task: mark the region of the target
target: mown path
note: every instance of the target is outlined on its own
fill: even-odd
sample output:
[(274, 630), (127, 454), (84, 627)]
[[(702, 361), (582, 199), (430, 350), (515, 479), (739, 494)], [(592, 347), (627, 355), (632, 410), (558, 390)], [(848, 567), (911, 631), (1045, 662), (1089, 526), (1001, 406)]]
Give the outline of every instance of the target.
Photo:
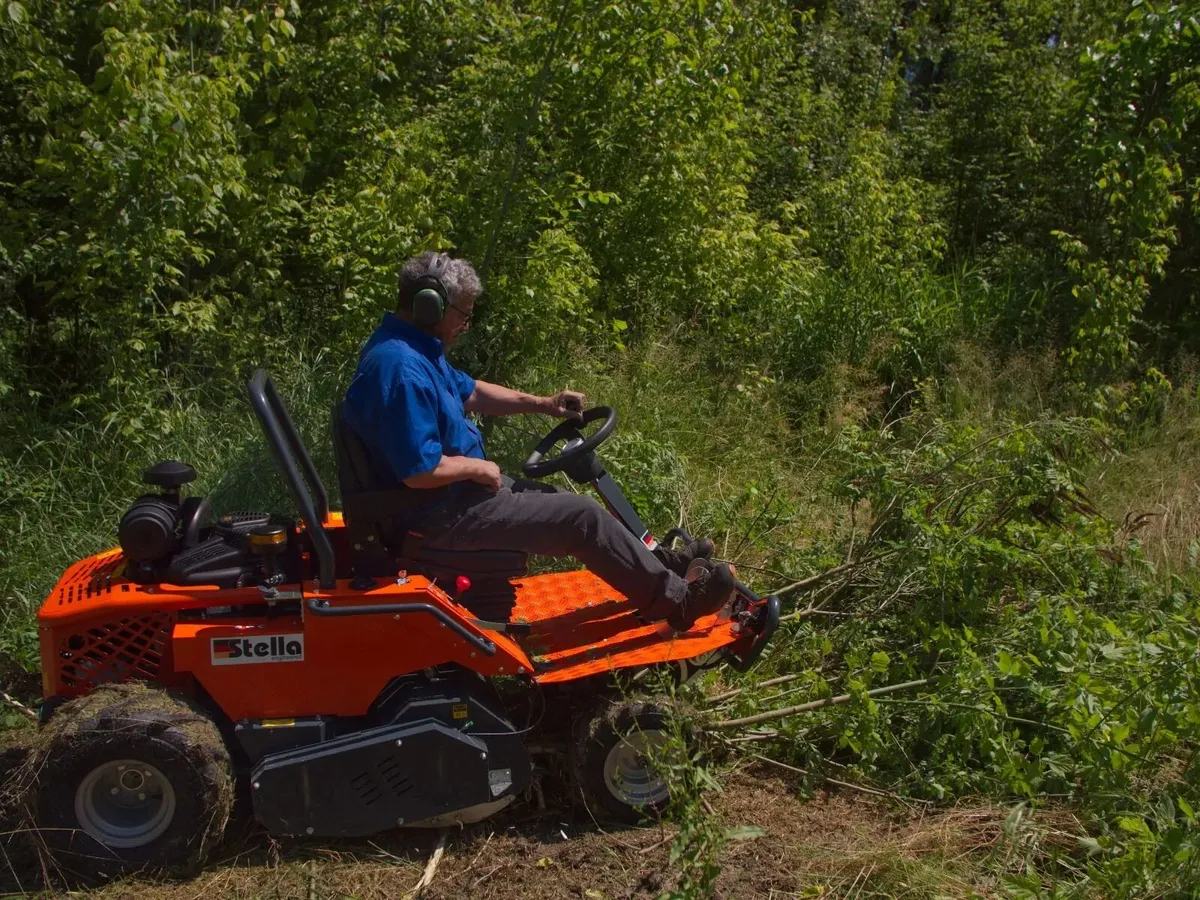
[[(970, 897), (994, 895), (996, 869), (1020, 847), (1006, 842), (1003, 826), (1006, 810), (986, 806), (924, 812), (857, 794), (825, 793), (803, 798), (794, 784), (772, 772), (744, 768), (723, 777), (724, 791), (712, 795), (712, 809), (727, 827), (756, 825), (765, 831), (761, 837), (728, 843), (722, 852), (715, 896), (726, 898), (811, 897)], [(492, 820), (448, 833), (444, 853), (430, 886), (420, 894), (427, 900), (515, 900), (653, 898), (676, 886), (679, 872), (668, 860), (675, 829), (664, 827), (606, 830), (548, 793), (545, 811), (525, 805)], [(176, 883), (132, 878), (83, 895), (101, 900), (189, 900), (239, 898), (396, 900), (410, 894), (420, 878), (439, 836), (436, 832), (396, 830), (369, 841), (274, 841), (244, 817), (234, 821), (210, 865), (197, 877)], [(38, 877), (26, 860), (23, 885), (5, 883), (8, 890), (36, 890)], [(1068, 833), (1042, 825), (1040, 839)]]

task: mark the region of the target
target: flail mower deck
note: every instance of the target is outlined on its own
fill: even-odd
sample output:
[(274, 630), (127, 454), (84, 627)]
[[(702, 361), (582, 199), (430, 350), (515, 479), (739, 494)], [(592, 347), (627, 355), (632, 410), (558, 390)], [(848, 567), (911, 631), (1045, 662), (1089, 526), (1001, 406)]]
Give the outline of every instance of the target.
[[(119, 546), (70, 567), (39, 610), (45, 730), (35, 806), (42, 838), (66, 870), (95, 877), (144, 866), (183, 871), (198, 865), (220, 835), (231, 809), (234, 782), (244, 782), (256, 817), (271, 833), (353, 836), (395, 827), (477, 821), (503, 808), (529, 789), (534, 768), (529, 739), (566, 738), (571, 773), (592, 810), (630, 821), (666, 805), (668, 790), (649, 758), (666, 731), (666, 710), (617, 690), (616, 675), (663, 667), (682, 679), (723, 663), (745, 670), (756, 661), (779, 621), (779, 603), (738, 585), (724, 609), (681, 632), (639, 620), (630, 601), (588, 571), (529, 576), (524, 554), (428, 551), (416, 535), (389, 531), (384, 514), (390, 497), (364, 484), (362, 449), (334, 416), (334, 437), (343, 512), (330, 511), (326, 491), (271, 380), (260, 370), (250, 382), (250, 400), (300, 512), (300, 521), (243, 511), (214, 518), (210, 501), (181, 494), (196, 473), (178, 462), (159, 463), (145, 475), (160, 491), (140, 497), (122, 519)], [(524, 470), (534, 478), (559, 470), (597, 490), (609, 510), (648, 544), (654, 541), (593, 452), (616, 426), (611, 409), (588, 410), (581, 425), (563, 422), (541, 441)], [(589, 437), (582, 429), (603, 418), (603, 426)]]

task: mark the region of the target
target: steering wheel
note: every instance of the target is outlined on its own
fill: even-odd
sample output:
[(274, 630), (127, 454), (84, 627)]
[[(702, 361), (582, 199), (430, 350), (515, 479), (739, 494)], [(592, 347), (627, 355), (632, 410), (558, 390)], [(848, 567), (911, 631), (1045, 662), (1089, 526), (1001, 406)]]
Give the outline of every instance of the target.
[[(583, 458), (611, 436), (617, 423), (617, 415), (612, 407), (595, 407), (584, 412), (579, 420), (565, 420), (552, 429), (536, 446), (521, 468), (528, 478), (541, 478), (567, 468), (574, 462)], [(595, 433), (585, 438), (579, 429), (601, 419), (605, 421)], [(543, 459), (556, 445), (564, 440), (568, 443), (558, 455), (548, 459)]]

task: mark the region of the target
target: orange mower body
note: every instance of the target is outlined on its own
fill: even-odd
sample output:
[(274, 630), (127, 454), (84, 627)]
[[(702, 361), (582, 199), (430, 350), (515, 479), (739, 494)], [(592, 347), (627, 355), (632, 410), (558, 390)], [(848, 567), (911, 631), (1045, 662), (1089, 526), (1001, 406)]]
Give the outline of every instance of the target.
[[(631, 669), (703, 659), (719, 651), (749, 653), (757, 636), (727, 617), (708, 616), (681, 634), (662, 623), (643, 624), (633, 613), (630, 601), (588, 571), (528, 576), (512, 581), (516, 599), (511, 624), (529, 626), (513, 635), (485, 630), (473, 614), (427, 577), (405, 573), (364, 592), (342, 578), (328, 591), (311, 582), (283, 586), (277, 593), (299, 595), (298, 611), (281, 614), (264, 605), (257, 587), (232, 588), (140, 585), (122, 577), (124, 560), (119, 547), (82, 560), (67, 570), (38, 613), (44, 696), (73, 698), (110, 683), (140, 678), (193, 695), (199, 687), (231, 721), (312, 716), (362, 716), (394, 677), (452, 663), (487, 676), (518, 676), (539, 684), (566, 682)], [(207, 609), (261, 605), (261, 615), (213, 620), (200, 617)], [(340, 514), (333, 513), (326, 527), (337, 545), (343, 525)], [(433, 609), (400, 614), (391, 607), (426, 604)], [(352, 608), (356, 615), (337, 615), (337, 611)]]
[[(588, 571), (529, 575), (526, 553), (426, 550), (419, 535), (389, 529), (387, 507), (397, 495), (363, 482), (361, 452), (334, 417), (333, 436), (343, 510), (335, 512), (298, 433), (266, 372), (259, 370), (249, 384), (250, 401), (300, 514), (296, 517), (240, 512), (216, 516), (208, 499), (183, 496), (182, 487), (196, 477), (192, 467), (169, 460), (146, 470), (145, 481), (161, 490), (139, 496), (119, 523), (120, 546), (73, 564), (38, 611), (44, 699), (40, 716), (47, 735), (35, 802), (42, 840), (64, 870), (102, 876), (145, 866), (180, 871), (199, 865), (222, 830), (240, 785), (259, 823), (271, 834), (364, 836), (400, 825), (440, 826), (481, 820), (529, 793), (541, 770), (534, 758), (545, 746), (564, 745), (570, 779), (593, 813), (631, 822), (665, 808), (670, 789), (653, 759), (669, 735), (670, 708), (636, 693), (656, 670), (679, 682), (722, 664), (746, 670), (762, 652), (779, 622), (779, 601), (737, 585), (722, 609), (681, 631), (638, 617), (642, 607)], [(561, 425), (543, 440), (524, 469), (535, 476), (558, 470), (596, 490), (611, 513), (651, 548), (655, 542), (593, 453), (616, 425), (611, 408), (585, 412), (577, 426), (605, 419), (600, 432), (587, 438), (573, 425)], [(567, 445), (556, 458), (546, 453), (565, 438)]]

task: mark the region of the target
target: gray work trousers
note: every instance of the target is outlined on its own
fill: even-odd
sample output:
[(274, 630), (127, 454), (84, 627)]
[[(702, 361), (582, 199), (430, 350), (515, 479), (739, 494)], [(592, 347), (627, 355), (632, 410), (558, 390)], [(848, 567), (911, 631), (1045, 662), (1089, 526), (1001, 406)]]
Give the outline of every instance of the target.
[(652, 613), (654, 618), (665, 617), (684, 601), (688, 582), (662, 564), (646, 545), (592, 497), (558, 490), (538, 482), (516, 481), (504, 476), (501, 491), (493, 493), (478, 485), (468, 485), (461, 495), (430, 514), (415, 530), (422, 532), (426, 547), (450, 550), (520, 551), (538, 555), (574, 557), (615, 589), (629, 598), (639, 611)]

